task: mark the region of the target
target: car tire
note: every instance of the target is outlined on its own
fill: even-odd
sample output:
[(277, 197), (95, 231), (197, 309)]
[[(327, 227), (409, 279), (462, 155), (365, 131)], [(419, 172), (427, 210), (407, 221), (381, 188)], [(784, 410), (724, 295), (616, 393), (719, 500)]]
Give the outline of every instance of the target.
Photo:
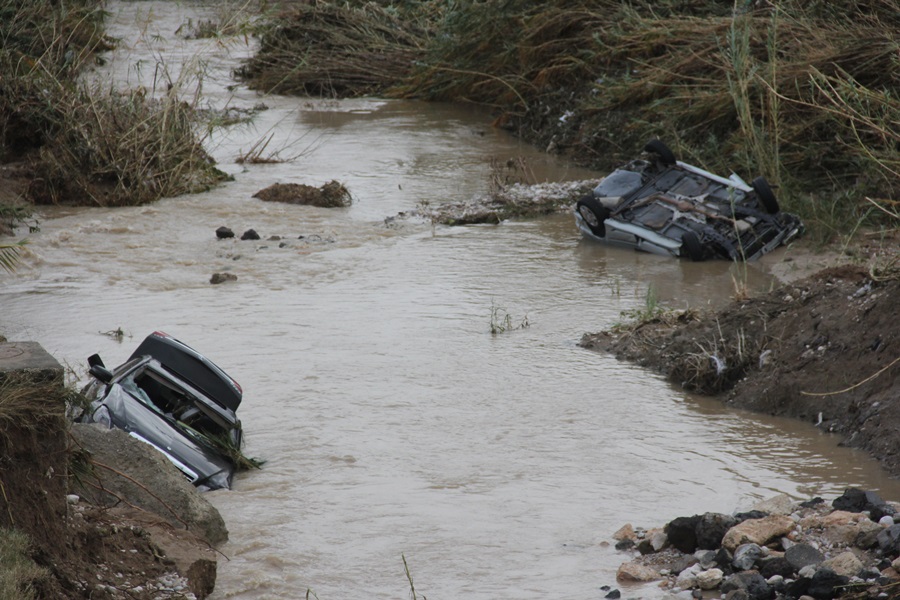
[(645, 146), (643, 151), (657, 154), (660, 160), (664, 165), (669, 166), (676, 164), (676, 159), (674, 154), (663, 142), (658, 139), (651, 139)]
[(587, 195), (576, 203), (576, 209), (593, 234), (599, 237), (605, 237), (606, 232), (604, 222), (610, 215), (610, 210), (602, 205), (593, 195)]
[(704, 260), (703, 248), (699, 239), (696, 233), (689, 231), (683, 234), (681, 239), (682, 243), (680, 254), (689, 258), (696, 263)]
[(755, 192), (761, 206), (770, 214), (775, 214), (779, 212), (780, 208), (773, 191), (765, 178), (761, 176), (756, 178), (752, 181), (751, 186)]

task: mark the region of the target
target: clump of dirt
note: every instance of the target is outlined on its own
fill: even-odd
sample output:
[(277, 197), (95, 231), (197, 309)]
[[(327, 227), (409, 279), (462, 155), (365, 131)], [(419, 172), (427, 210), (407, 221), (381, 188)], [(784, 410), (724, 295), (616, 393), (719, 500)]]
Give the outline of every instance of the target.
[(685, 312), (677, 319), (670, 315), (610, 331), (585, 334), (580, 343), (583, 347), (610, 352), (621, 359), (635, 362), (665, 374), (673, 382), (698, 393), (720, 396), (729, 405), (771, 414), (799, 418), (844, 436), (844, 444), (868, 450), (892, 475), (900, 475), (900, 379), (900, 321), (897, 317), (896, 299), (900, 296), (900, 273), (890, 270), (877, 271), (857, 266), (848, 265), (830, 268), (783, 286), (763, 296), (737, 300), (718, 312)]
[(257, 192), (253, 197), (266, 201), (308, 205), (327, 208), (336, 207), (345, 207), (350, 205), (352, 201), (352, 196), (345, 186), (336, 180), (332, 180), (318, 188), (306, 184), (282, 183), (274, 184)]
[[(191, 532), (176, 529), (154, 514), (136, 509), (122, 508), (104, 509), (90, 504), (78, 503), (70, 507), (63, 551), (39, 561), (49, 570), (51, 577), (34, 583), (39, 598), (56, 599), (96, 598), (115, 599), (176, 599), (203, 598), (213, 592), (216, 576), (215, 550), (199, 542)], [(185, 564), (191, 564), (190, 571), (183, 568)]]

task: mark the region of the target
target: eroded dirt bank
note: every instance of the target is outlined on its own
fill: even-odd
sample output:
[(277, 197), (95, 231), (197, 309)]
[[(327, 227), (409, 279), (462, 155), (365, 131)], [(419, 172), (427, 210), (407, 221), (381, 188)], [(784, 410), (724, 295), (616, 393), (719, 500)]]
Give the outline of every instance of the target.
[(761, 297), (736, 300), (720, 311), (707, 313), (693, 311), (665, 312), (646, 322), (609, 331), (585, 334), (580, 343), (583, 347), (606, 352), (666, 374), (671, 381), (693, 391), (718, 397), (731, 406), (803, 419), (843, 436), (845, 444), (867, 450), (893, 475), (900, 475), (900, 326), (896, 305), (900, 292), (900, 274), (894, 269), (876, 269), (847, 265), (823, 270), (803, 279), (788, 283)]

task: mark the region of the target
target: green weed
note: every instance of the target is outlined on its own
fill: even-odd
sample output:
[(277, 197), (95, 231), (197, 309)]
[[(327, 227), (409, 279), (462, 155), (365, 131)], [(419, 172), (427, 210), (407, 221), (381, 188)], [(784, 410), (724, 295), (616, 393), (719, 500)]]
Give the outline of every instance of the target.
[(495, 304), (492, 299), (491, 309), (490, 332), (494, 335), (514, 330), (526, 328), (530, 326), (527, 315), (517, 324), (513, 322), (512, 316), (503, 308)]

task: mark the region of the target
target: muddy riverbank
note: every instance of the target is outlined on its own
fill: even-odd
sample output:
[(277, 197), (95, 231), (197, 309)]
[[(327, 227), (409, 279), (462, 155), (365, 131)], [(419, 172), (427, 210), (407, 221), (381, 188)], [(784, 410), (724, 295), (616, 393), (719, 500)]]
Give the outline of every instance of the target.
[(900, 357), (900, 322), (896, 317), (896, 300), (900, 291), (900, 276), (893, 261), (883, 259), (868, 266), (847, 264), (818, 271), (804, 278), (792, 281), (762, 296), (737, 299), (720, 311), (663, 311), (646, 321), (584, 336), (580, 343), (583, 347), (606, 352), (664, 374), (670, 381), (698, 393), (716, 396), (729, 406), (801, 419), (827, 431), (841, 434), (843, 444), (868, 450), (894, 476), (900, 475)]

